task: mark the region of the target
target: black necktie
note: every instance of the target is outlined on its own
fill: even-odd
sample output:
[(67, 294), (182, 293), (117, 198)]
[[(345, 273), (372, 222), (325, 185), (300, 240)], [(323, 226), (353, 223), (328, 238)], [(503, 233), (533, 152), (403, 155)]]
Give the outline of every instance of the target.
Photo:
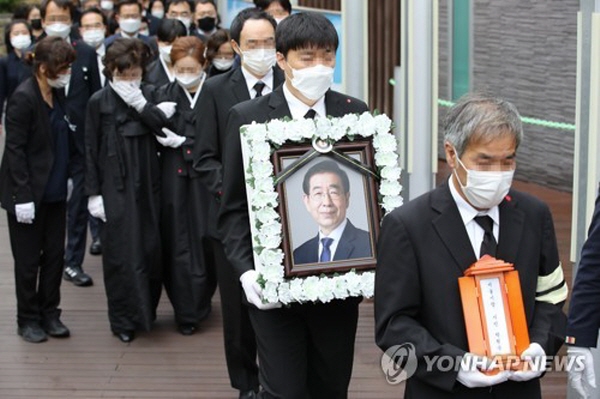
[(309, 119), (314, 119), (316, 115), (316, 111), (313, 109), (309, 109), (305, 115), (304, 114), (304, 118)]
[(491, 217), (487, 216), (478, 216), (473, 219), (484, 229), (484, 235), (480, 250), (480, 257), (486, 254), (496, 257), (497, 243), (493, 234), (493, 221)]
[(258, 81), (253, 87), (256, 92), (256, 94), (255, 99), (256, 97), (260, 97), (262, 96), (262, 92), (265, 86), (266, 86), (264, 82)]

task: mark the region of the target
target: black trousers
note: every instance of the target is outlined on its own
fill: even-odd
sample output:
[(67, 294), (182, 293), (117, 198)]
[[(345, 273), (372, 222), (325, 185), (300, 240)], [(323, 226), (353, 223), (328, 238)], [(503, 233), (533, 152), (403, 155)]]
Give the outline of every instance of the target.
[(72, 189), (71, 196), (68, 203), (67, 224), (67, 240), (64, 264), (70, 267), (81, 267), (83, 263), (85, 255), (87, 236), (87, 230), (89, 215), (87, 208), (87, 197), (84, 192), (84, 177), (85, 175), (83, 167), (78, 166), (77, 171), (71, 172), (72, 184)]
[(14, 260), (15, 280), (17, 303), (17, 321), (20, 326), (29, 323), (52, 319), (60, 317), (60, 287), (63, 268), (66, 210), (65, 202), (58, 203), (43, 203), (36, 208), (34, 222), (30, 224), (18, 223), (14, 214), (8, 213), (8, 223), (11, 246)]
[(214, 238), (208, 238), (209, 243), (212, 247), (212, 254), (216, 267), (218, 284), (220, 293), (223, 324), (224, 346), (229, 377), (232, 387), (243, 392), (251, 390), (257, 391), (259, 386), (258, 377), (257, 354), (255, 334), (248, 313), (248, 306), (243, 304), (241, 284), (232, 267), (227, 260), (222, 243)]
[(272, 310), (260, 310), (254, 307), (250, 307), (250, 317), (256, 333), (260, 368), (260, 382), (264, 391), (260, 396), (265, 399), (346, 399), (351, 378), (358, 313), (359, 298), (352, 298), (345, 300), (336, 300), (326, 304), (294, 304), (290, 306)]

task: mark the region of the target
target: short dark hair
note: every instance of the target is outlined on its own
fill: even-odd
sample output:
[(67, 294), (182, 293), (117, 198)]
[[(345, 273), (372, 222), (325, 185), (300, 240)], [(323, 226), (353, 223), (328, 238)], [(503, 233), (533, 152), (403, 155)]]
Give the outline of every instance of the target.
[(219, 50), (220, 46), (230, 41), (231, 40), (229, 32), (227, 29), (219, 29), (209, 37), (206, 46), (206, 58), (210, 63), (214, 59)]
[(165, 15), (168, 11), (170, 6), (179, 4), (184, 3), (188, 4), (189, 7), (191, 12), (194, 12), (194, 7), (191, 1), (187, 0), (170, 0), (166, 3), (165, 10)]
[(290, 15), (292, 12), (292, 6), (290, 1), (288, 0), (254, 0), (254, 3), (256, 7), (262, 10), (266, 10), (272, 3), (279, 3), (283, 9), (287, 11)]
[(10, 35), (12, 28), (16, 25), (20, 24), (24, 24), (27, 28), (29, 32), (30, 36), (32, 36), (32, 29), (29, 25), (26, 20), (22, 19), (14, 19), (6, 25), (4, 29), (4, 42), (6, 46), (7, 52), (7, 53), (11, 53), (15, 50), (14, 49), (10, 41)]
[(75, 12), (75, 8), (71, 0), (43, 0), (41, 3), (40, 7), (41, 19), (45, 19), (47, 8), (50, 2), (54, 2), (60, 9), (68, 9), (70, 14), (71, 20), (73, 20), (74, 12)]
[(120, 11), (123, 6), (130, 5), (134, 5), (138, 6), (140, 14), (141, 12), (142, 14), (143, 9), (142, 5), (136, 0), (120, 0), (116, 5), (115, 10), (115, 14), (120, 14)]
[(80, 26), (81, 26), (81, 22), (83, 17), (89, 14), (96, 14), (101, 16), (102, 20), (102, 22), (105, 26), (106, 27), (108, 23), (108, 20), (105, 14), (99, 9), (95, 7), (93, 7), (83, 11), (80, 16), (78, 21), (79, 25)]
[(230, 28), (230, 33), (231, 37), (236, 43), (240, 44), (240, 36), (246, 21), (251, 20), (267, 20), (273, 26), (274, 30), (277, 28), (277, 23), (270, 15), (263, 11), (257, 8), (251, 7), (241, 10), (236, 16), (232, 22)]
[(165, 14), (167, 9), (165, 0), (152, 0), (150, 1), (149, 1), (147, 9), (147, 15), (150, 15), (152, 10), (153, 5), (158, 1), (159, 2), (162, 4), (164, 9), (165, 9)]
[(152, 58), (151, 48), (141, 40), (134, 38), (117, 38), (107, 49), (103, 60), (104, 68), (103, 73), (107, 78), (112, 79), (112, 74), (115, 69), (120, 72), (122, 72), (128, 69), (138, 67), (142, 68), (143, 74), (145, 71), (145, 66)]
[(209, 4), (213, 5), (213, 6), (218, 13), (218, 8), (216, 2), (213, 0), (196, 0), (194, 4), (194, 10), (195, 12), (195, 7), (199, 4)]
[(320, 14), (312, 12), (302, 12), (300, 13), (292, 14), (277, 25), (276, 34), (276, 50), (281, 53), (285, 57), (290, 50), (297, 50), (311, 47), (322, 48), (332, 47), (336, 51), (340, 42), (335, 28), (331, 21), (324, 16)]
[(26, 62), (32, 66), (34, 73), (37, 73), (42, 64), (46, 65), (48, 78), (55, 79), (58, 77), (58, 72), (73, 63), (76, 57), (76, 52), (70, 43), (59, 37), (55, 36), (46, 36), (35, 45), (33, 52), (28, 52), (26, 56)]
[(182, 22), (176, 19), (163, 18), (160, 23), (157, 29), (156, 36), (159, 41), (163, 42), (172, 43), (176, 38), (188, 35), (187, 34), (187, 30)]
[(19, 4), (21, 5), (16, 6), (13, 13), (12, 18), (13, 19), (21, 19), (26, 20), (28, 19), (29, 15), (34, 8), (40, 9), (39, 5), (31, 4)]
[(307, 172), (304, 177), (302, 186), (304, 194), (309, 195), (310, 193), (310, 180), (314, 175), (324, 173), (332, 173), (336, 174), (340, 178), (344, 191), (344, 193), (348, 193), (350, 190), (350, 184), (348, 176), (346, 172), (339, 167), (338, 163), (332, 160), (326, 160), (312, 166)]

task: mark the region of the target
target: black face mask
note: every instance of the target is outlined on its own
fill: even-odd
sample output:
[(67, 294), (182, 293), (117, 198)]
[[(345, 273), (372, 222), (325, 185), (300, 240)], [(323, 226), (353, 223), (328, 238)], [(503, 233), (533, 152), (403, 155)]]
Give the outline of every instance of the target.
[(42, 23), (41, 19), (32, 19), (31, 21), (31, 25), (32, 29), (37, 30), (43, 29), (42, 28)]
[(197, 19), (197, 24), (199, 29), (205, 32), (209, 32), (213, 30), (215, 28), (216, 24), (216, 18), (210, 17), (205, 17), (198, 20)]

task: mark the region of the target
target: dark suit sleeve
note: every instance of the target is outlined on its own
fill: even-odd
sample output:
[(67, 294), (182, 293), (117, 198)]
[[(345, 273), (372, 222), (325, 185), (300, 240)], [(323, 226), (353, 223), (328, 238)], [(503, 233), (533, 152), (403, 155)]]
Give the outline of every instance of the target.
[(12, 96), (7, 106), (5, 128), (6, 134), (5, 149), (4, 156), (7, 160), (13, 183), (14, 190), (13, 195), (15, 204), (33, 202), (34, 198), (29, 171), (29, 166), (27, 156), (27, 147), (31, 138), (30, 133), (32, 125), (35, 120), (36, 116), (33, 110), (34, 106), (30, 99), (23, 91), (17, 91)]
[(223, 192), (218, 222), (219, 233), (223, 240), (227, 257), (238, 277), (247, 271), (254, 268), (251, 236), (247, 203), (244, 172), (239, 130), (241, 126), (247, 123), (234, 106), (229, 114), (226, 133), (227, 140), (224, 146), (223, 171)]
[(568, 291), (559, 259), (555, 232), (551, 214), (547, 206), (543, 204), (542, 219), (543, 217), (542, 247), (537, 282), (535, 307), (532, 322), (530, 328), (530, 341), (539, 343), (548, 355), (555, 355), (564, 342), (566, 325), (566, 317), (562, 309), (567, 297)]
[(205, 86), (198, 100), (198, 107), (201, 111), (196, 120), (196, 138), (193, 150), (193, 167), (198, 173), (200, 178), (213, 196), (219, 197), (222, 192), (223, 169), (221, 161), (221, 144), (219, 138), (218, 113), (215, 95), (212, 90), (212, 86)]
[(583, 246), (580, 260), (574, 284), (569, 310), (567, 336), (575, 340), (571, 342), (574, 346), (590, 347), (596, 347), (600, 325), (600, 195), (596, 199), (595, 207), (587, 238)]
[(2, 116), (4, 111), (4, 107), (7, 95), (8, 89), (8, 71), (7, 73), (8, 56), (0, 58), (0, 123), (1, 125)]
[(99, 163), (98, 158), (99, 154), (102, 131), (100, 124), (100, 120), (99, 101), (95, 101), (101, 97), (95, 95), (88, 103), (86, 115), (85, 146), (85, 193), (89, 196), (101, 194), (101, 184), (99, 172)]
[(419, 361), (415, 376), (426, 383), (446, 391), (451, 391), (455, 385), (458, 370), (441, 372), (437, 367), (427, 372), (424, 356), (450, 356), (454, 358), (464, 355), (465, 351), (453, 345), (439, 343), (420, 322), (422, 308), (421, 299), (424, 294), (421, 292), (420, 271), (411, 234), (396, 211), (384, 217), (378, 244), (378, 258), (375, 285), (375, 307), (376, 343), (384, 351), (393, 346), (409, 343), (414, 346)]

